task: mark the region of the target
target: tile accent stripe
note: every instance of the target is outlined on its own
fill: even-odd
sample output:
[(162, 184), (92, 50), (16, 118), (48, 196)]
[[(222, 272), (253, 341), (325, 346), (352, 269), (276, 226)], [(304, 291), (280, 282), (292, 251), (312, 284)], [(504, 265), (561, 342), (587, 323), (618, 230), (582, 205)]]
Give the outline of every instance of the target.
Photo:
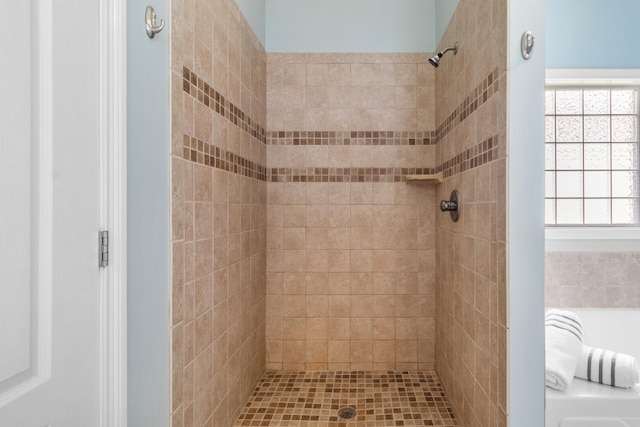
[(267, 181), (267, 168), (233, 153), (219, 148), (189, 135), (183, 134), (183, 159), (191, 161), (203, 165), (245, 176), (251, 178), (263, 181)]
[(401, 182), (405, 180), (405, 176), (411, 174), (432, 174), (438, 172), (443, 172), (443, 177), (447, 178), (483, 165), (498, 158), (498, 135), (494, 135), (457, 155), (435, 168), (269, 168), (267, 181), (272, 182)]
[(435, 168), (357, 168), (273, 168), (269, 169), (268, 181), (271, 182), (400, 182), (405, 180), (405, 176), (409, 174), (432, 174), (436, 172)]
[(488, 163), (498, 158), (498, 136), (494, 135), (459, 154), (440, 165), (437, 170), (443, 172), (443, 177), (447, 178)]
[(457, 126), (491, 98), (499, 89), (499, 81), (498, 70), (494, 69), (460, 104), (436, 129), (436, 139), (438, 142), (447, 135)]
[(436, 145), (435, 131), (269, 131), (267, 134), (267, 145), (274, 145), (377, 145)]
[[(266, 137), (268, 145), (291, 145), (295, 146), (324, 145), (435, 145), (494, 95), (500, 87), (497, 68), (489, 74), (446, 119), (435, 131), (419, 131), (413, 132), (397, 131), (268, 131)], [(267, 181), (272, 182), (401, 182), (405, 180), (405, 176), (411, 174), (431, 174), (443, 171), (443, 177), (447, 178), (488, 163), (498, 158), (498, 136), (494, 135), (448, 160), (437, 167), (425, 168), (271, 168), (267, 170)]]
[(262, 142), (266, 143), (266, 130), (261, 126), (247, 114), (227, 99), (187, 67), (183, 65), (183, 91), (192, 96), (207, 107), (226, 118), (232, 123)]

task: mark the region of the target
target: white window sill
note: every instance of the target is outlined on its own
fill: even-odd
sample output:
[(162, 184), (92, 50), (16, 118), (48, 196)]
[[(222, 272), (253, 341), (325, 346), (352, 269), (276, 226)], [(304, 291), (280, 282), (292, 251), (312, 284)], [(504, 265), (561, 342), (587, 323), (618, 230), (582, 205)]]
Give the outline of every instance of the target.
[(547, 227), (545, 230), (545, 248), (546, 252), (640, 252), (640, 227), (614, 227), (610, 228), (604, 227)]

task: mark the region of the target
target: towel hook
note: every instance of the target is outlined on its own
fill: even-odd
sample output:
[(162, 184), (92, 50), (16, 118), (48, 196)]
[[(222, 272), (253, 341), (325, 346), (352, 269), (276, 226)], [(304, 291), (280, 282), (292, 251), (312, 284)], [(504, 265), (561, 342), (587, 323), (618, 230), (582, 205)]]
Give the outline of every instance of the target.
[(145, 13), (145, 24), (146, 32), (149, 38), (153, 39), (155, 35), (163, 30), (165, 23), (161, 18), (159, 25), (156, 25), (156, 14), (154, 8), (151, 6), (147, 6)]

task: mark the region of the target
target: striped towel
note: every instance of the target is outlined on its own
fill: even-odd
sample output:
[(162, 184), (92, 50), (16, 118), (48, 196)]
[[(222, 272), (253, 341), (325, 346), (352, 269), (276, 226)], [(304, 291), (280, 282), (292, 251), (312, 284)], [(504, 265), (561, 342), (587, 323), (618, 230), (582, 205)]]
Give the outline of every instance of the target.
[(622, 388), (630, 388), (639, 382), (638, 366), (634, 357), (629, 355), (587, 346), (583, 346), (581, 354), (579, 358), (575, 376), (590, 381)]
[(570, 387), (572, 381), (575, 373), (578, 361), (582, 348), (583, 338), (582, 325), (579, 318), (575, 313), (569, 311), (552, 309), (547, 311), (545, 318), (545, 384), (549, 387), (562, 391)]

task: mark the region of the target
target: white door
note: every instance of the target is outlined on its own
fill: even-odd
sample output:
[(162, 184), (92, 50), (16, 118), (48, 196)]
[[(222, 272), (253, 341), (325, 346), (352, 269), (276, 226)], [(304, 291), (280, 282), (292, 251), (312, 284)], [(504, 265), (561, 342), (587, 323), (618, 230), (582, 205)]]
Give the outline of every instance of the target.
[(100, 224), (100, 173), (99, 0), (1, 0), (0, 5), (0, 427), (91, 427), (99, 425), (99, 280), (102, 273), (98, 267), (98, 232)]

